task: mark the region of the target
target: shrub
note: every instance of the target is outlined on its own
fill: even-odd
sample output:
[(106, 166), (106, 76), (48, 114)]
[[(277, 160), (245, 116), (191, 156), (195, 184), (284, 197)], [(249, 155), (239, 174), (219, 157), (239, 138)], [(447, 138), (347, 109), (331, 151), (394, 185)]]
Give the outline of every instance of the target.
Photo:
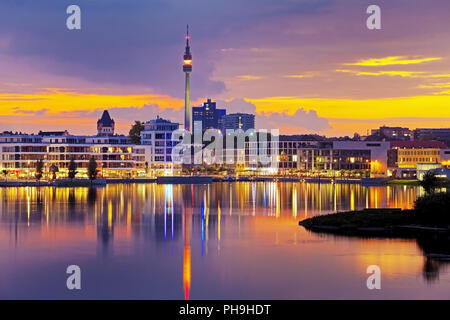
[(435, 174), (429, 171), (425, 173), (421, 181), (420, 180), (420, 184), (424, 189), (427, 193), (433, 193), (440, 183), (439, 179), (435, 176)]
[(428, 194), (418, 198), (415, 203), (415, 208), (418, 214), (423, 216), (423, 218), (430, 222), (437, 223), (450, 223), (450, 192), (442, 192), (440, 193), (434, 193)]

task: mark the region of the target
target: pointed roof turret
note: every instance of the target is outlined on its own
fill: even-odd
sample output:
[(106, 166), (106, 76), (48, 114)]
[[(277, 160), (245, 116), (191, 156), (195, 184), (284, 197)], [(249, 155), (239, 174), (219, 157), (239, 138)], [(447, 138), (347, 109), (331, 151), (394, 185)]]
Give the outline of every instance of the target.
[(111, 118), (109, 113), (108, 110), (104, 110), (104, 111), (101, 118), (99, 119), (97, 123), (99, 124), (100, 123), (104, 126), (108, 127), (114, 125), (115, 121)]

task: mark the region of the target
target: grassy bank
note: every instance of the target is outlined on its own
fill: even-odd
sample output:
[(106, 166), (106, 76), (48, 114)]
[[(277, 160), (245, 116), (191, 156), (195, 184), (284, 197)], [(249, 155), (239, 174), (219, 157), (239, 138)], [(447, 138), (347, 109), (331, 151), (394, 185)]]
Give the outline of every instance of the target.
[(415, 186), (420, 186), (420, 181), (418, 180), (397, 179), (393, 179), (386, 182), (387, 185), (398, 185)]

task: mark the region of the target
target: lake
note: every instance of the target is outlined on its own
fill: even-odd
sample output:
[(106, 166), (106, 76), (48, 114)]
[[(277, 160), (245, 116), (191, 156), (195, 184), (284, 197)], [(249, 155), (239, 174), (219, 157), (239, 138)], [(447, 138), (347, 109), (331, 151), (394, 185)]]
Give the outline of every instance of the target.
[[(298, 222), (307, 217), (340, 211), (367, 208), (413, 208), (414, 200), (424, 192), (418, 187), (391, 186), (366, 187), (355, 184), (320, 184), (277, 182), (239, 182), (202, 185), (116, 184), (95, 188), (16, 187), (0, 189), (0, 298), (7, 299), (221, 299), (450, 299), (450, 277), (446, 263), (425, 257), (424, 252), (431, 242), (406, 239), (351, 238), (312, 233), (299, 226)], [(368, 290), (366, 284), (368, 265), (378, 265), (382, 271), (381, 290)], [(68, 290), (66, 269), (70, 264), (81, 267), (81, 290)]]

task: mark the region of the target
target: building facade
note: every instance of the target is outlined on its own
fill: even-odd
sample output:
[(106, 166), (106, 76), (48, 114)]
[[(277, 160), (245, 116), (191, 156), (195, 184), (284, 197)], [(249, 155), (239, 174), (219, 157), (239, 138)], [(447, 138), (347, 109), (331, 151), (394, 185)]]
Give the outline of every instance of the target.
[(156, 174), (161, 173), (165, 171), (174, 169), (178, 170), (180, 166), (174, 165), (172, 158), (172, 149), (178, 143), (173, 141), (172, 140), (172, 133), (179, 128), (179, 124), (159, 117), (144, 123), (144, 129), (141, 133), (141, 144), (145, 151), (146, 166)]
[(441, 150), (446, 148), (445, 142), (437, 141), (390, 141), (390, 149), (388, 152), (388, 166), (393, 175), (399, 177), (416, 177), (419, 171), (423, 171), (425, 167), (436, 166), (440, 166), (441, 156)]
[(297, 153), (297, 168), (302, 171), (313, 172), (320, 172), (330, 175), (335, 175), (340, 171), (352, 171), (359, 172), (360, 175), (371, 176), (387, 176), (388, 172), (387, 163), (387, 153), (389, 146), (389, 142), (378, 142), (372, 141), (368, 142), (362, 141), (321, 141), (319, 142), (304, 142), (298, 144)]
[(414, 140), (422, 141), (427, 140), (436, 140), (444, 142), (450, 147), (450, 128), (418, 128), (416, 129), (415, 129), (413, 134), (414, 136)]
[(93, 157), (97, 162), (100, 177), (135, 177), (145, 173), (145, 151), (143, 147), (132, 145), (129, 138), (124, 136), (78, 136), (67, 134), (44, 135), (20, 134), (6, 132), (0, 135), (0, 168), (19, 178), (32, 177), (35, 171), (36, 162), (41, 159), (44, 164), (44, 173), (48, 173), (50, 166), (54, 165), (58, 170), (57, 177), (67, 177), (69, 164), (72, 159), (77, 163), (78, 177), (87, 177), (87, 168), (89, 160)]
[(240, 130), (246, 131), (251, 129), (255, 129), (255, 115), (251, 114), (243, 113), (232, 113), (234, 114), (229, 114), (222, 117), (222, 132), (226, 133), (226, 130), (237, 130), (242, 129)]
[(217, 129), (221, 130), (223, 125), (223, 118), (226, 114), (226, 109), (218, 109), (215, 101), (214, 103), (211, 99), (207, 99), (207, 101), (203, 103), (201, 107), (192, 107), (193, 117), (193, 122), (201, 122), (203, 132), (204, 130), (211, 129)]
[(408, 128), (399, 127), (395, 127), (381, 126), (381, 127), (377, 129), (373, 129), (371, 132), (372, 135), (379, 136), (383, 138), (385, 138), (389, 140), (400, 140), (407, 141), (412, 140), (412, 134), (413, 132)]

